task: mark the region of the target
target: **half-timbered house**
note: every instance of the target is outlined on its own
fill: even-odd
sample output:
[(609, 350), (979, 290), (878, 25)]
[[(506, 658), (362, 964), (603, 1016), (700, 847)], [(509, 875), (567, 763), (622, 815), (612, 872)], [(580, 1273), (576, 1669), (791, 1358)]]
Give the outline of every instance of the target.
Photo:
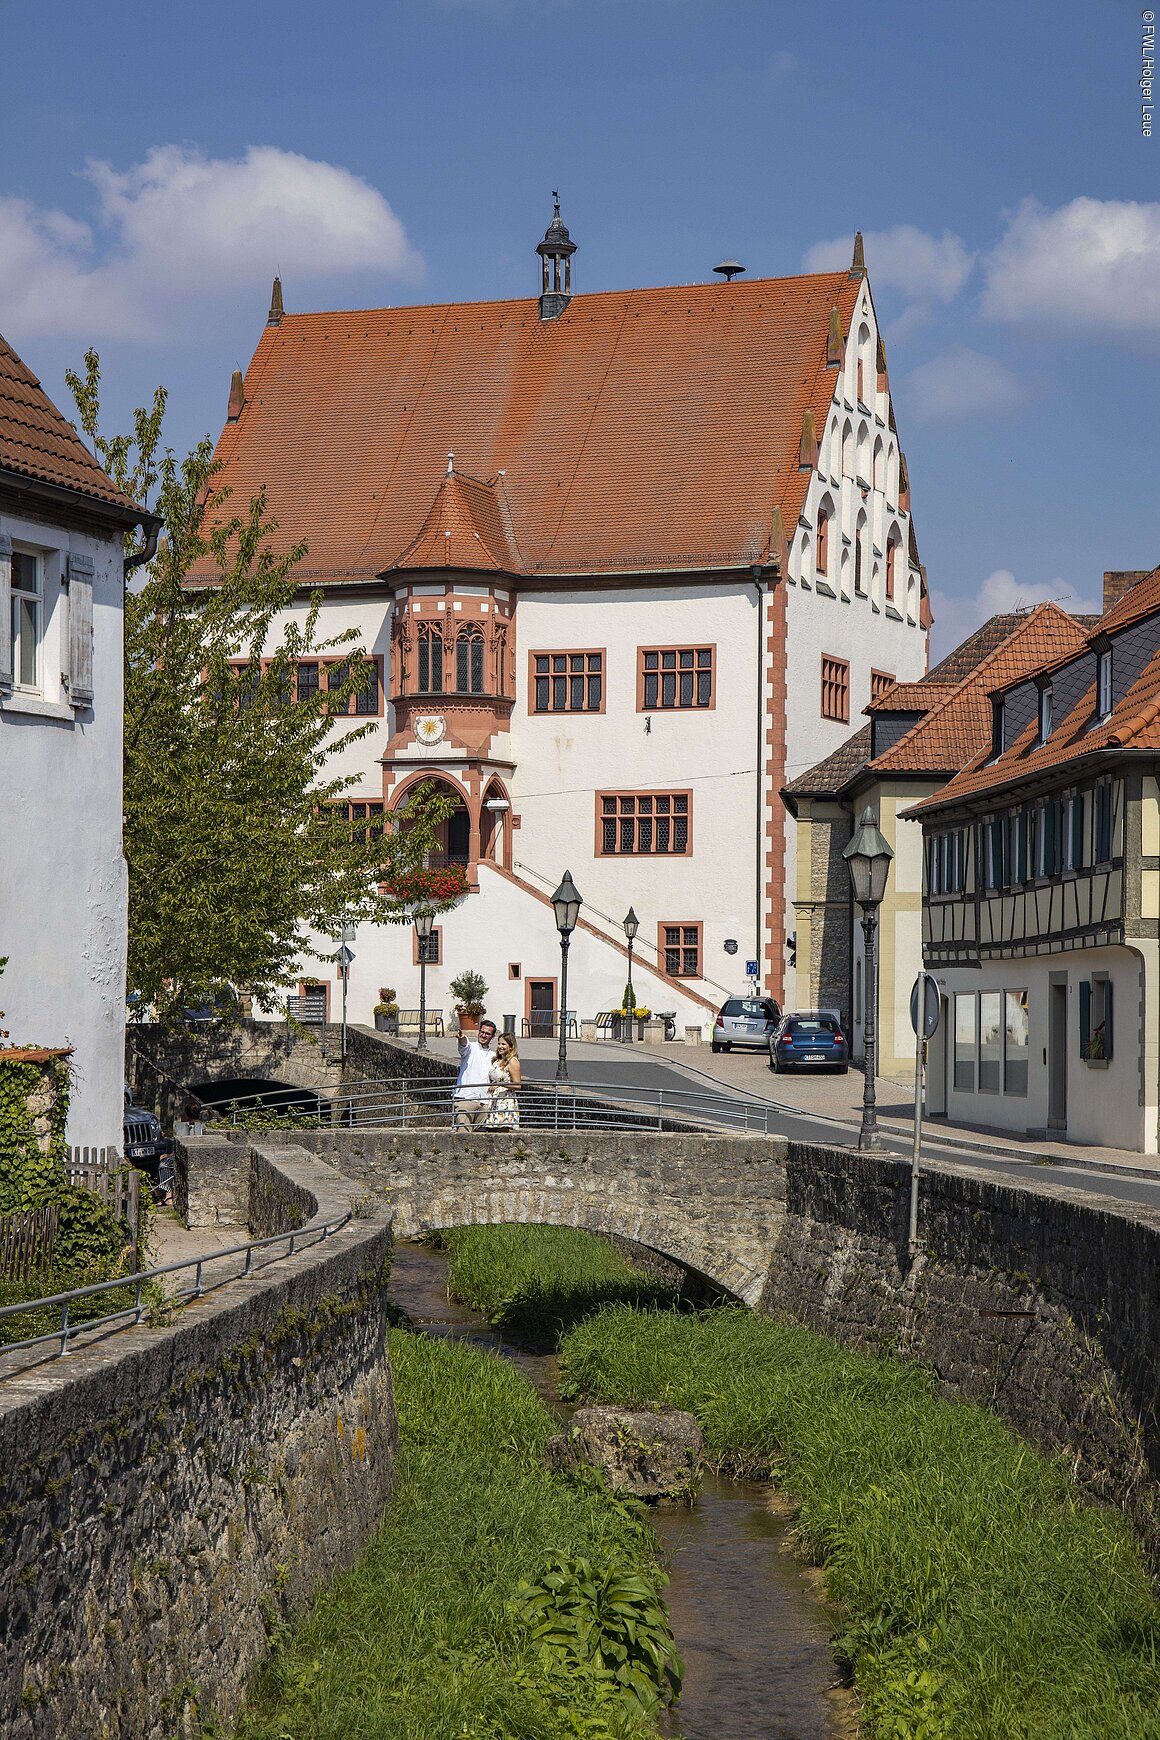
[[(923, 935), (926, 963), (944, 985), (944, 1019), (931, 1053), (928, 1092), (931, 1109), (951, 1117), (1026, 1132), (1052, 1131), (1079, 1141), (1157, 1152), (1160, 1088), (1160, 568), (1145, 577), (1106, 575), (1105, 613), (1077, 647), (1068, 648), (991, 693), (990, 743), (943, 789), (906, 813), (921, 820), (924, 837)], [(1123, 578), (1137, 582), (1117, 599)]]

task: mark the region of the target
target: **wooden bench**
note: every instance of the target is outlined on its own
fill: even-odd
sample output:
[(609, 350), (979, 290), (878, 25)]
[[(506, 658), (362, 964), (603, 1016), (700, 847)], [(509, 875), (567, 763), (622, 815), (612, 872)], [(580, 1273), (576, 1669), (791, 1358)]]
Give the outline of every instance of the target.
[(615, 1036), (616, 1025), (620, 1017), (611, 1010), (599, 1011), (595, 1019), (595, 1029), (598, 1037), (610, 1038)]
[[(426, 1031), (437, 1037), (444, 1036), (443, 1010), (428, 1008), (425, 1014)], [(420, 1010), (416, 1009), (399, 1009), (398, 1020), (400, 1034), (405, 1028), (418, 1030), (420, 1023)]]

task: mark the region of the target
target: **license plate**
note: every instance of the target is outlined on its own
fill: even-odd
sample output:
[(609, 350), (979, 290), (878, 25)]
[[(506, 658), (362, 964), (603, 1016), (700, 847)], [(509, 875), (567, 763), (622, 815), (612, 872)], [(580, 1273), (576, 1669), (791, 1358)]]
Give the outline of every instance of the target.
[(807, 1053), (803, 1060), (808, 1062), (819, 1061), (828, 1061), (827, 1054), (815, 1053)]
[(764, 1025), (756, 1022), (750, 1022), (746, 1024), (746, 1030), (750, 1032), (760, 1032), (764, 1031)]
[(128, 1157), (139, 1157), (147, 1155), (149, 1151), (148, 1147), (144, 1146), (130, 1146), (127, 1151)]

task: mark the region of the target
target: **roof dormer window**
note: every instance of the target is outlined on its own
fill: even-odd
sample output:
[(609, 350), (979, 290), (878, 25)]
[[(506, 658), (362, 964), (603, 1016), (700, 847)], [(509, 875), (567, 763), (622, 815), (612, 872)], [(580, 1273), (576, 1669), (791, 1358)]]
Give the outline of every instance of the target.
[(1100, 719), (1106, 719), (1113, 711), (1113, 655), (1111, 646), (1100, 649), (1097, 655), (1097, 714)]
[(1038, 735), (1038, 740), (1040, 744), (1046, 743), (1051, 733), (1052, 725), (1053, 692), (1051, 682), (1045, 682), (1040, 687), (1039, 696), (1038, 719), (1039, 728)]

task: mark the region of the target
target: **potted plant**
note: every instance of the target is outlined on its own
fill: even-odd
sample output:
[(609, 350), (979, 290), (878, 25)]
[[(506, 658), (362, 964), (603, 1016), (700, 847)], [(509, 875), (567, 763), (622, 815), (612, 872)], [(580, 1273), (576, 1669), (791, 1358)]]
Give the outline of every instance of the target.
[(399, 1009), (394, 988), (380, 987), (380, 1000), (374, 1007), (375, 1030), (397, 1036)]
[(450, 981), (449, 989), (454, 1000), (460, 1032), (473, 1032), (477, 1030), (480, 1019), (484, 1012), (488, 987), (481, 974), (471, 970), (466, 970)]

